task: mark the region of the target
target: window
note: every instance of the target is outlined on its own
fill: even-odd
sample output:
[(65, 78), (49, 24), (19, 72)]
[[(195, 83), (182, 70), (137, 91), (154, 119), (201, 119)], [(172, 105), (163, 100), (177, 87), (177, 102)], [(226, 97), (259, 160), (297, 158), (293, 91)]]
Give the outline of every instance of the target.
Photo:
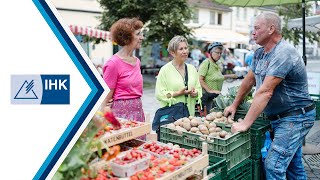
[(245, 7), (243, 10), (243, 20), (247, 20), (247, 9)]
[(210, 11), (210, 25), (214, 25), (215, 23), (215, 12), (214, 11)]
[(222, 25), (222, 13), (218, 13), (218, 20), (217, 24), (220, 25)]
[(238, 6), (236, 9), (236, 17), (238, 21), (240, 17), (240, 8)]
[(193, 23), (199, 23), (199, 10), (198, 9), (194, 9), (193, 14), (193, 20), (192, 18)]

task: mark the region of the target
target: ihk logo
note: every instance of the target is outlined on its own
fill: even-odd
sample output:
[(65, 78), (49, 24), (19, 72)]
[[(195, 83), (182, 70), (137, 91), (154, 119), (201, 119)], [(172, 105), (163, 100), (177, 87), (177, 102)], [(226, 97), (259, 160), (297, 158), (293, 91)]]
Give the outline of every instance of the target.
[(70, 75), (11, 75), (11, 104), (70, 104)]

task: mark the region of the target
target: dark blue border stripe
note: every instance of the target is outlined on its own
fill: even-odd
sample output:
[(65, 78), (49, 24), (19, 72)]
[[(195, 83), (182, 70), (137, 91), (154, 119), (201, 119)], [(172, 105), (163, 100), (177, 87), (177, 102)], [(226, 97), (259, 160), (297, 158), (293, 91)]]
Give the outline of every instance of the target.
[(47, 4), (44, 0), (33, 0), (35, 5), (46, 21), (72, 60), (92, 90), (68, 126), (52, 150), (36, 174), (33, 179), (45, 179), (48, 175), (53, 167), (64, 151), (79, 128), (90, 112), (93, 107), (96, 103), (102, 94), (104, 90), (102, 86), (96, 78), (82, 56), (73, 43)]

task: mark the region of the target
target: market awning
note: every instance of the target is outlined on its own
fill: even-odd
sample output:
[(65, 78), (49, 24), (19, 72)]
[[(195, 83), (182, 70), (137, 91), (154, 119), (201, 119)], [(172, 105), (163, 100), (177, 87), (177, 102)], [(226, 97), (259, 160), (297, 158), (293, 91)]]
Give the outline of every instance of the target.
[(78, 35), (86, 35), (90, 37), (100, 38), (105, 40), (109, 40), (111, 39), (110, 34), (110, 32), (97, 29), (89, 27), (80, 26), (76, 25), (69, 25), (69, 27), (73, 34)]
[[(315, 32), (320, 32), (320, 15), (315, 15), (317, 16), (313, 16), (307, 17), (305, 19), (305, 25), (306, 31)], [(288, 29), (295, 29), (293, 28), (301, 29), (302, 27), (302, 18), (295, 18), (297, 19), (292, 19), (288, 20)]]
[(239, 33), (229, 30), (220, 29), (212, 28), (197, 28), (199, 29), (195, 29), (193, 34), (197, 40), (199, 40), (211, 42), (223, 42), (227, 43), (230, 42), (241, 43), (245, 43), (245, 44), (249, 43), (249, 37), (243, 35)]

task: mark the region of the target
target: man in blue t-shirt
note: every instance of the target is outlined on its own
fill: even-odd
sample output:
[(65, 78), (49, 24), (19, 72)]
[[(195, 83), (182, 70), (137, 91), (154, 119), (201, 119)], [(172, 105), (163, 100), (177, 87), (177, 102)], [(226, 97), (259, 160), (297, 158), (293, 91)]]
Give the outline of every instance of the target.
[(249, 72), (242, 83), (239, 91), (232, 105), (225, 109), (224, 114), (234, 116), (237, 108), (251, 88), (255, 85), (257, 90), (250, 108), (243, 121), (238, 123), (234, 123), (231, 129), (233, 133), (247, 131), (262, 111), (266, 114), (271, 123), (274, 135), (274, 138), (267, 156), (265, 160), (266, 179), (306, 179), (306, 175), (302, 161), (302, 142), (314, 123), (316, 114), (315, 107), (308, 93), (307, 74), (302, 58), (294, 47), (282, 39), (281, 32), (281, 20), (277, 14), (266, 12), (257, 16), (254, 25), (253, 37), (257, 44), (263, 46), (256, 50), (252, 62)]

